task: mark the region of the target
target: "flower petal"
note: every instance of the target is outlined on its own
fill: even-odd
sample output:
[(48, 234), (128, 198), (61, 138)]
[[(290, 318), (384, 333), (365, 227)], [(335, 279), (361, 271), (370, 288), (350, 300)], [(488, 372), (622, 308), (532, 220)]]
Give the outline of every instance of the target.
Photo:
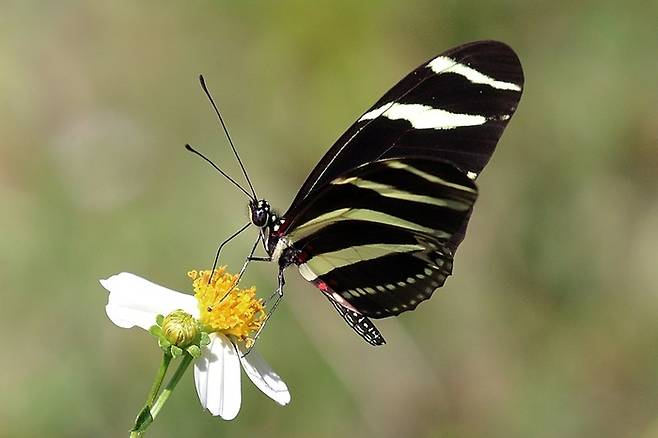
[(240, 409), (241, 400), (240, 375), (240, 361), (235, 347), (227, 337), (213, 332), (210, 336), (211, 341), (209, 345), (203, 349), (201, 357), (195, 361), (194, 372), (195, 384), (200, 401), (203, 407), (209, 410), (215, 416), (219, 415), (226, 420), (231, 420), (236, 417)]
[(257, 352), (253, 350), (246, 354), (247, 350), (243, 346), (239, 346), (241, 363), (245, 372), (252, 382), (264, 393), (280, 405), (285, 406), (292, 400), (287, 386), (284, 381), (280, 378)]
[(165, 315), (180, 308), (198, 319), (199, 313), (196, 300), (192, 295), (185, 294), (171, 290), (130, 273), (123, 272), (104, 280), (100, 280), (101, 285), (110, 292), (106, 308), (106, 312), (111, 321), (119, 327), (127, 328), (138, 326), (147, 330), (155, 324), (155, 317), (159, 314)]

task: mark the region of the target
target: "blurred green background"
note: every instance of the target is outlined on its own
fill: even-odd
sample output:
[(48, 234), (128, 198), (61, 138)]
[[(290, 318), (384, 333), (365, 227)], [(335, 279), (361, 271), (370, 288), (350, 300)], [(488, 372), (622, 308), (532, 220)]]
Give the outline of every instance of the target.
[[(467, 238), (457, 254), (454, 274), (441, 292), (415, 312), (378, 323), (388, 342), (385, 348), (372, 349), (354, 335), (316, 290), (290, 269), (286, 298), (257, 347), (289, 384), (294, 402), (280, 409), (243, 378), (243, 407), (237, 420), (226, 423), (201, 411), (189, 374), (147, 436), (402, 437), (658, 437), (658, 111), (657, 2), (557, 1), (260, 2), (44, 2), (3, 0), (0, 18), (0, 330), (3, 348), (0, 377), (0, 437), (124, 437), (145, 395), (160, 354), (146, 333), (115, 328), (105, 316), (106, 294), (96, 280), (126, 269), (178, 290), (190, 290), (187, 269), (209, 267), (217, 244), (246, 221), (245, 198), (201, 161), (182, 149), (188, 141), (239, 177), (236, 166), (196, 79), (206, 74), (258, 191), (284, 211), (310, 169), (345, 128), (402, 76), (428, 58), (454, 45), (485, 38), (504, 40), (516, 50), (525, 68), (526, 86), (521, 105), (480, 181), (481, 193)], [(266, 296), (275, 286), (275, 265), (252, 266), (247, 277)], [(222, 259), (236, 271), (255, 236), (253, 229), (229, 247)]]

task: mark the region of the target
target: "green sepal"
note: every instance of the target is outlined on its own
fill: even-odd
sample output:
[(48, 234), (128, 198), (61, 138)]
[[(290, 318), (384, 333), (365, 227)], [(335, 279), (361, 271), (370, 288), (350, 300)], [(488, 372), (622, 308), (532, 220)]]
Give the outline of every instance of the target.
[(196, 358), (200, 357), (201, 353), (201, 349), (196, 345), (190, 345), (186, 350), (188, 354), (194, 358)]
[(201, 332), (200, 339), (200, 343), (199, 341), (200, 346), (207, 346), (209, 343), (210, 345), (210, 340), (209, 335), (205, 332)]
[(151, 407), (149, 406), (145, 406), (136, 418), (135, 423), (131, 431), (139, 432), (143, 431), (147, 428), (149, 424), (153, 422), (153, 418), (150, 411)]
[(157, 337), (158, 337), (162, 336), (162, 330), (160, 326), (158, 325), (154, 325), (149, 328), (149, 332), (153, 335)]
[(164, 319), (164, 315), (160, 314), (159, 313), (156, 317), (156, 324), (161, 327), (163, 323)]
[(177, 358), (183, 355), (183, 350), (180, 348), (176, 346), (172, 345), (170, 348), (170, 351), (173, 358)]
[(158, 345), (164, 350), (170, 349), (168, 348), (171, 347), (171, 343), (163, 337), (159, 337), (158, 340)]

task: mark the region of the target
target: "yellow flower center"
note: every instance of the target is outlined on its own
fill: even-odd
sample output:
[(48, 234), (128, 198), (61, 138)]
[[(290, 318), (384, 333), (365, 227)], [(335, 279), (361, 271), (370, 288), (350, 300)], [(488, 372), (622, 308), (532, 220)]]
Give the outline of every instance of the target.
[(256, 297), (255, 287), (241, 289), (236, 286), (238, 276), (225, 272), (225, 267), (220, 267), (211, 274), (211, 270), (193, 271), (188, 272), (188, 276), (193, 280), (193, 285), (200, 312), (200, 320), (207, 332), (215, 332), (234, 337), (245, 342), (249, 348), (253, 343), (253, 339), (248, 337), (260, 328), (266, 316), (265, 309), (262, 300)]

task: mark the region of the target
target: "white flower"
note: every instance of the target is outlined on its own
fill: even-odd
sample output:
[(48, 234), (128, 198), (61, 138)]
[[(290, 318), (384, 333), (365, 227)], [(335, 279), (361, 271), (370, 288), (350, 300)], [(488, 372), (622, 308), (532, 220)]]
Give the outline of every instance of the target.
[[(290, 401), (290, 394), (286, 385), (256, 351), (252, 350), (245, 356), (246, 350), (243, 342), (238, 342), (236, 336), (223, 334), (220, 330), (210, 334), (210, 344), (202, 348), (201, 356), (194, 361), (194, 376), (196, 389), (202, 406), (207, 409), (214, 415), (229, 421), (237, 416), (241, 403), (241, 382), (240, 369), (241, 365), (250, 380), (264, 393), (280, 405), (287, 405)], [(111, 321), (118, 326), (124, 328), (138, 327), (147, 330), (156, 324), (156, 315), (166, 315), (178, 309), (185, 311), (195, 318), (200, 319), (199, 304), (195, 296), (174, 291), (158, 285), (135, 275), (124, 272), (100, 281), (101, 285), (110, 292), (106, 312)]]

